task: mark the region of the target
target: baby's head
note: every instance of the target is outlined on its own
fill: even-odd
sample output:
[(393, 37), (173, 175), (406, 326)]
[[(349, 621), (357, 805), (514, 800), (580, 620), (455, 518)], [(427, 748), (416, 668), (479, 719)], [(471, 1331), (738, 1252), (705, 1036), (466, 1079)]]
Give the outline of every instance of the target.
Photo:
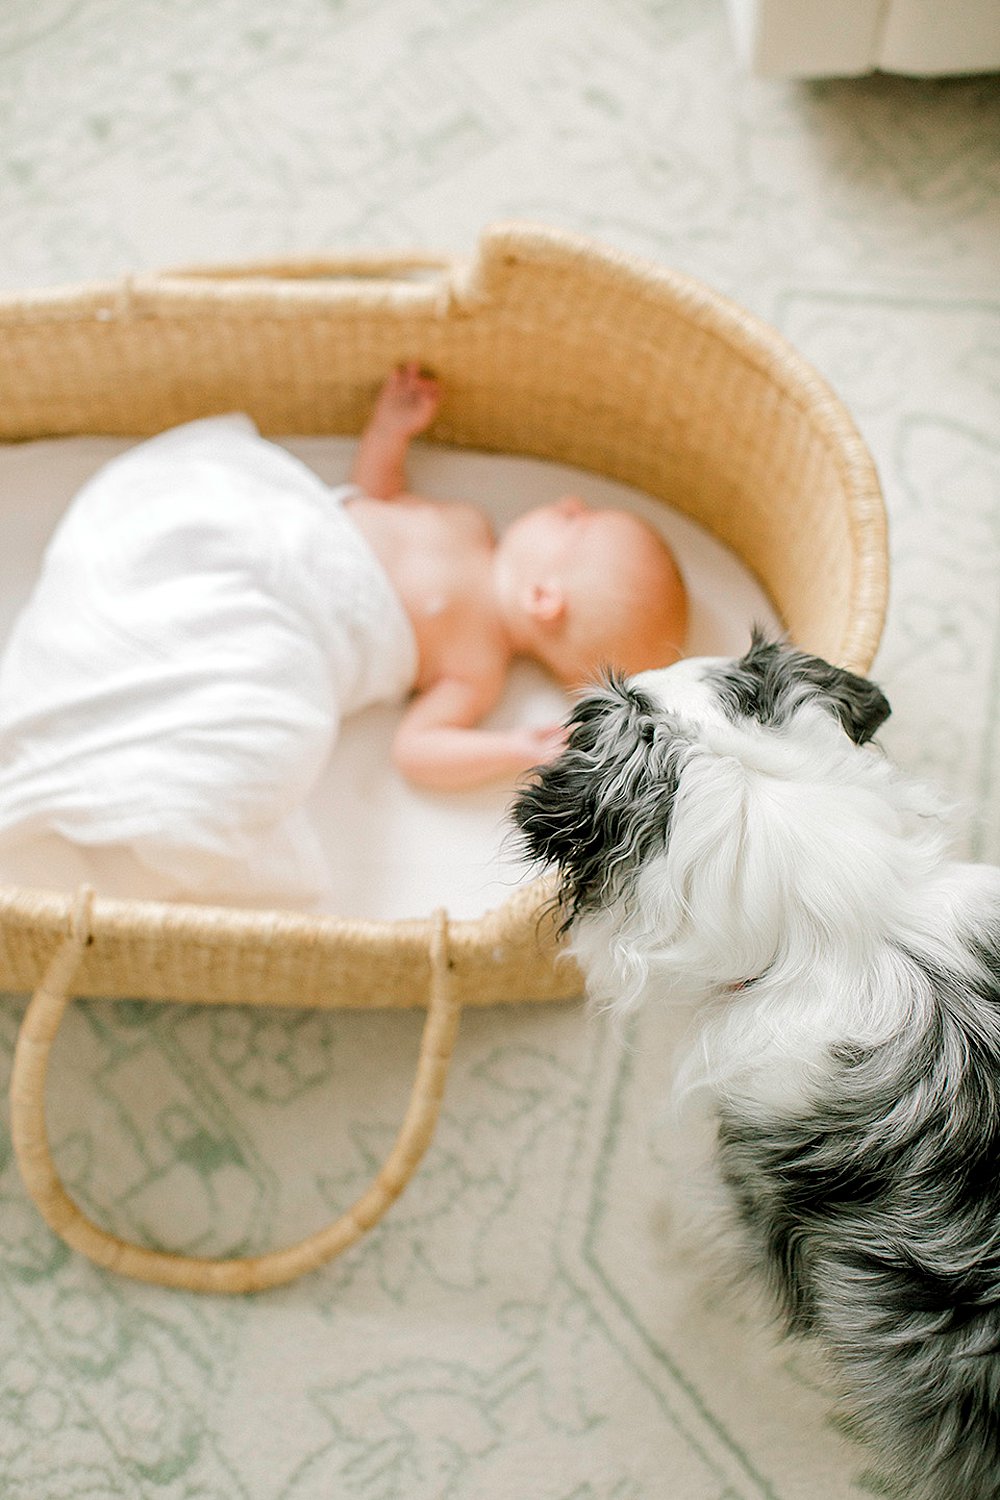
[(566, 687), (578, 688), (603, 667), (612, 667), (628, 675), (674, 662), (683, 653), (688, 604), (681, 576), (670, 548), (655, 529), (632, 512), (592, 508), (576, 496), (569, 496), (521, 515), (499, 539), (495, 562), (498, 598), (515, 647), (543, 662)]

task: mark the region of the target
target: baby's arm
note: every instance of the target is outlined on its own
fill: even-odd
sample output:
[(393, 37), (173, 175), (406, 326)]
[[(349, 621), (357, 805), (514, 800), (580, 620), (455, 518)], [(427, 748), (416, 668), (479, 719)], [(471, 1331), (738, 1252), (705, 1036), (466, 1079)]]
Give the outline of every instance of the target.
[(560, 726), (506, 730), (491, 730), (475, 727), (496, 701), (500, 685), (484, 685), (455, 679), (442, 679), (412, 702), (402, 719), (393, 744), (393, 762), (407, 779), (420, 786), (438, 790), (464, 790), (499, 778), (511, 779), (554, 758), (565, 744), (565, 733)]
[(360, 437), (350, 476), (352, 482), (373, 499), (391, 500), (406, 491), (405, 461), (411, 439), (426, 430), (436, 415), (440, 401), (440, 388), (434, 378), (421, 372), (418, 364), (413, 363), (394, 369), (383, 385), (372, 414)]

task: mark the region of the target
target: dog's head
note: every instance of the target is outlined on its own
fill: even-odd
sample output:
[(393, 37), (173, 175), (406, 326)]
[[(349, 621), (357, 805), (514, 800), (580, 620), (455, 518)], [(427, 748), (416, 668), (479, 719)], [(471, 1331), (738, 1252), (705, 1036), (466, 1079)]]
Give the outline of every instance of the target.
[[(800, 867), (809, 793), (830, 819), (830, 788), (849, 780), (852, 757), (871, 758), (861, 751), (890, 713), (889, 704), (872, 682), (755, 633), (749, 651), (740, 659), (691, 659), (626, 680), (612, 676), (577, 702), (570, 716), (567, 748), (518, 796), (512, 812), (528, 853), (536, 862), (555, 867), (565, 929), (583, 918), (615, 910), (621, 923), (627, 913), (664, 942), (692, 923), (712, 928), (718, 940), (737, 915), (761, 928), (764, 904), (775, 921), (775, 906)], [(808, 835), (814, 844), (823, 840), (814, 827)]]
[[(817, 709), (855, 745), (865, 745), (889, 715), (890, 705), (873, 682), (755, 633), (749, 651), (739, 660), (695, 658), (627, 680), (613, 676), (578, 701), (569, 717), (569, 742), (560, 757), (540, 770), (514, 803), (513, 814), (531, 859), (558, 868), (561, 899), (568, 925), (578, 916), (618, 900), (648, 858), (666, 846), (685, 771), (707, 751), (724, 760), (759, 766), (769, 737), (787, 742), (795, 737), (795, 718), (807, 712), (811, 736), (816, 740), (816, 720), (807, 710)], [(711, 818), (711, 807), (697, 809), (704, 818)]]

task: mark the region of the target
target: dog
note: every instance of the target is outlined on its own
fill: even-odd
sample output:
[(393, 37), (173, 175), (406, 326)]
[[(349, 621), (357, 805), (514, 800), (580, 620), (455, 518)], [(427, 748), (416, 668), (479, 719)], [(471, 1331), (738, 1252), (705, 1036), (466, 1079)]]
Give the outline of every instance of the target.
[(905, 1493), (917, 1500), (996, 1500), (1000, 1493), (1000, 870), (950, 858), (940, 803), (893, 767), (872, 739), (891, 711), (874, 683), (755, 631), (742, 659), (691, 659), (626, 680), (609, 673), (570, 711), (565, 748), (516, 795), (512, 817), (528, 855), (556, 871), (556, 906), (592, 996), (621, 1015), (641, 1004), (682, 1000), (697, 1006), (697, 1040), (680, 1071), (682, 1088), (706, 1090), (714, 1121), (714, 1160), (748, 1263), (764, 1276), (788, 1331), (822, 1339), (859, 1426)]

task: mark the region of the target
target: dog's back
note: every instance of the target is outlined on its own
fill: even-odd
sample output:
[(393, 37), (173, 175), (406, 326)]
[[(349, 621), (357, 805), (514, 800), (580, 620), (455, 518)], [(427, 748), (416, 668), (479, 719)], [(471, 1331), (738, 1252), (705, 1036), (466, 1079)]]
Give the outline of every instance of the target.
[(992, 921), (968, 933), (964, 957), (948, 969), (922, 955), (901, 952), (897, 961), (916, 993), (909, 1026), (872, 1048), (841, 1044), (823, 1090), (808, 1111), (767, 1117), (746, 1109), (720, 1109), (719, 1165), (756, 1260), (776, 1294), (792, 1331), (817, 1335), (835, 1356), (863, 1429), (890, 1456), (906, 1494), (936, 1500), (995, 1500), (1000, 1491), (1000, 1008), (1000, 879), (984, 870), (978, 893), (992, 908)]

